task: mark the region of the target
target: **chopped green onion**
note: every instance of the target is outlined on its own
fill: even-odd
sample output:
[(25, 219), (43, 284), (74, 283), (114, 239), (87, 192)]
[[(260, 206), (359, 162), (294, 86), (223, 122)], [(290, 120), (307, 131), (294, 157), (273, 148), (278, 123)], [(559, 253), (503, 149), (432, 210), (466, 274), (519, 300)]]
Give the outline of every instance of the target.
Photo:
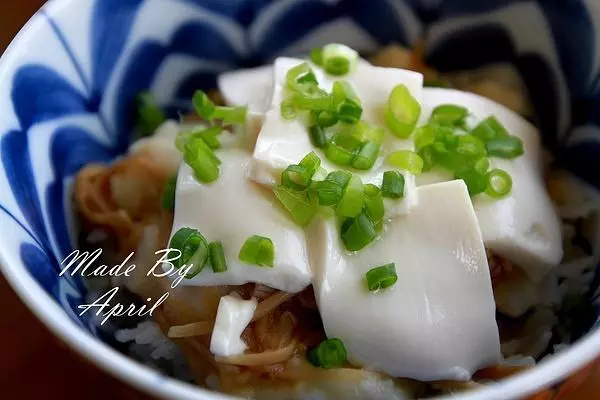
[(358, 53), (349, 47), (341, 44), (328, 44), (323, 47), (322, 54), (322, 65), (324, 70), (329, 74), (336, 76), (345, 75), (354, 69), (358, 61)]
[(220, 241), (210, 242), (208, 249), (209, 251), (209, 257), (212, 268), (214, 273), (219, 273), (227, 271), (228, 267), (226, 261), (223, 245)]
[(179, 258), (173, 263), (176, 268), (181, 268), (185, 266), (190, 269), (186, 272), (185, 278), (189, 279), (201, 272), (205, 265), (208, 258), (208, 245), (206, 240), (198, 230), (190, 228), (180, 228), (173, 236), (170, 241), (169, 248), (180, 250), (181, 254)]
[(418, 152), (419, 156), (423, 159), (423, 171), (421, 172), (426, 172), (431, 170), (435, 164), (435, 162), (433, 150), (432, 145), (430, 145), (423, 148)]
[(490, 197), (498, 199), (503, 197), (510, 193), (512, 186), (512, 179), (510, 175), (505, 171), (500, 169), (494, 169), (487, 173), (488, 185), (486, 192)]
[(402, 198), (404, 195), (405, 184), (405, 180), (403, 175), (397, 171), (385, 171), (383, 175), (381, 190), (383, 197), (395, 199)]
[(342, 133), (335, 133), (326, 148), (325, 154), (328, 159), (336, 164), (343, 166), (350, 165), (355, 156), (359, 151), (362, 145), (361, 141), (350, 135)]
[(302, 159), (298, 165), (307, 169), (311, 179), (317, 171), (321, 165), (321, 161), (317, 154), (314, 151), (309, 153)]
[(362, 108), (360, 100), (348, 82), (344, 81), (337, 81), (333, 84), (331, 97), (332, 97), (334, 107), (336, 107), (337, 117), (340, 121), (351, 123), (355, 123), (359, 121), (362, 115)]
[(346, 81), (335, 81), (332, 87), (331, 97), (332, 95), (334, 106), (338, 107), (347, 101), (351, 101), (360, 105), (361, 104), (360, 100), (356, 94), (350, 83)]
[(469, 192), (470, 196), (474, 196), (481, 193), (485, 192), (488, 186), (488, 178), (485, 174), (478, 171), (472, 167), (466, 166), (461, 168), (455, 172), (455, 179), (462, 179), (465, 183)]
[(367, 184), (364, 186), (365, 204), (365, 210), (369, 217), (374, 221), (379, 221), (383, 219), (384, 215), (384, 206), (383, 197), (380, 189), (376, 186), (372, 184)]
[(456, 105), (450, 104), (442, 104), (444, 105), (437, 106), (432, 112), (430, 119), (430, 121), (437, 124), (455, 126), (463, 126), (466, 118), (468, 115), (468, 110), (464, 107)]
[(321, 66), (323, 62), (323, 48), (319, 47), (317, 48), (313, 48), (310, 52), (310, 60), (316, 65)]
[(153, 135), (157, 128), (166, 121), (166, 116), (162, 109), (159, 108), (150, 92), (142, 92), (136, 97), (137, 113), (137, 124), (136, 129), (141, 137), (149, 136)]
[(352, 175), (346, 171), (333, 171), (322, 181), (316, 183), (316, 193), (320, 205), (325, 206), (332, 206), (337, 204), (341, 199), (345, 189), (349, 182)]
[(228, 124), (242, 124), (246, 122), (247, 112), (247, 106), (234, 107), (218, 106), (214, 109), (213, 118), (215, 119), (219, 119)]
[(376, 292), (382, 289), (384, 289), (392, 286), (396, 283), (398, 279), (394, 263), (391, 263), (384, 265), (370, 269), (365, 275), (367, 283), (368, 290), (372, 292)]
[(359, 121), (353, 126), (351, 134), (355, 137), (362, 142), (368, 141), (373, 142), (379, 145), (382, 144), (385, 133), (384, 129), (380, 127), (376, 126), (371, 126), (363, 121)]
[(327, 140), (324, 129), (322, 126), (316, 125), (314, 125), (309, 128), (311, 142), (315, 148), (322, 148), (326, 147), (327, 144)]
[(399, 150), (392, 153), (387, 157), (386, 161), (390, 164), (407, 171), (413, 174), (420, 174), (422, 171), (424, 162), (422, 158), (416, 153), (412, 151), (408, 150)]
[(320, 368), (329, 369), (343, 366), (345, 364), (347, 357), (347, 353), (344, 344), (340, 339), (332, 338), (333, 339), (328, 339), (322, 342), (317, 346), (308, 351), (307, 356), (308, 361), (313, 365)]
[(316, 116), (315, 114), (314, 120), (315, 124), (321, 127), (325, 128), (330, 127), (334, 125), (338, 122), (338, 117), (333, 112), (329, 111), (318, 111), (320, 112), (315, 111)]
[(195, 109), (198, 115), (203, 119), (207, 121), (211, 120), (216, 109), (215, 105), (205, 92), (198, 90), (194, 93), (192, 101)]
[(454, 150), (459, 154), (469, 160), (478, 159), (487, 155), (486, 146), (481, 140), (476, 137), (472, 135), (463, 135), (457, 137), (458, 142)]
[(487, 173), (487, 172), (490, 167), (490, 163), (488, 158), (487, 157), (483, 157), (475, 162), (474, 167), (475, 170), (483, 174)]
[(471, 134), (477, 137), (484, 142), (486, 142), (497, 137), (508, 136), (508, 133), (504, 126), (501, 124), (495, 116), (489, 116), (478, 124), (473, 130)]
[(448, 170), (452, 171), (456, 171), (464, 166), (469, 160), (465, 156), (458, 153), (454, 150), (448, 148), (449, 146), (442, 142), (436, 142), (431, 146), (431, 152), (436, 164)]
[(324, 168), (320, 167), (319, 167), (313, 176), (313, 182), (321, 181), (325, 180), (327, 176), (327, 172)]
[(421, 112), (421, 107), (419, 103), (411, 94), (408, 88), (404, 84), (399, 84), (393, 88), (389, 96), (385, 113), (385, 120), (388, 127), (394, 135), (400, 138), (408, 138), (414, 129)]
[(336, 214), (345, 217), (356, 217), (362, 210), (364, 203), (364, 189), (361, 180), (358, 176), (353, 175), (350, 179), (336, 208)]
[(175, 194), (176, 190), (177, 174), (175, 174), (167, 180), (163, 192), (161, 199), (161, 202), (163, 209), (173, 211), (175, 207)]
[(277, 185), (274, 190), (274, 193), (276, 197), (282, 204), (287, 211), (291, 214), (293, 219), (301, 226), (307, 226), (310, 222), (318, 210), (318, 205), (315, 199), (308, 195), (307, 191), (298, 191), (285, 187), (281, 185)]
[(307, 92), (297, 92), (292, 94), (291, 100), (293, 104), (297, 109), (304, 110), (311, 110), (315, 111), (332, 110), (333, 106), (332, 97), (324, 91), (318, 90), (311, 93)]
[(247, 238), (240, 251), (238, 256), (240, 260), (246, 263), (264, 267), (274, 267), (275, 249), (273, 243), (269, 238), (257, 235), (250, 236), (252, 237)]
[(324, 63), (323, 67), (328, 74), (336, 76), (340, 76), (348, 74), (350, 70), (350, 62), (346, 58), (342, 57), (332, 57), (327, 59)]
[(207, 129), (199, 134), (201, 138), (211, 149), (220, 149), (221, 145), (219, 138), (221, 131), (220, 127), (215, 126)]
[(307, 87), (316, 86), (318, 83), (314, 74), (309, 64), (305, 62), (295, 66), (289, 69), (286, 75), (286, 87), (290, 90), (298, 92), (305, 92), (307, 89)]
[(374, 240), (377, 236), (377, 230), (375, 222), (371, 219), (367, 213), (362, 212), (355, 218), (347, 218), (341, 226), (341, 238), (347, 251), (357, 251), (362, 249)]
[(419, 151), (428, 146), (434, 143), (435, 139), (435, 135), (433, 127), (428, 124), (417, 129), (415, 133), (414, 138), (415, 150)]
[(312, 176), (307, 168), (299, 165), (290, 165), (281, 173), (281, 183), (284, 187), (295, 190), (304, 190), (310, 185)]
[(352, 124), (358, 122), (362, 115), (362, 107), (357, 103), (351, 101), (347, 101), (340, 105), (337, 111), (337, 118), (341, 121)]
[(486, 146), (489, 156), (491, 156), (508, 159), (513, 159), (523, 154), (524, 153), (523, 142), (521, 139), (515, 136), (505, 136), (501, 137), (496, 137), (490, 140), (486, 144)]
[(353, 159), (351, 163), (352, 167), (361, 170), (367, 170), (372, 168), (378, 156), (380, 148), (379, 144), (375, 142), (369, 141), (365, 141), (362, 145), (357, 155)]
[(293, 102), (289, 99), (288, 99), (281, 101), (280, 108), (280, 114), (282, 119), (287, 120), (292, 120), (296, 118), (296, 113)]
[(449, 126), (440, 125), (434, 124), (428, 124), (433, 131), (434, 132), (435, 142), (440, 142), (451, 148), (458, 143), (458, 139), (455, 135), (456, 128)]
[(175, 145), (178, 150), (183, 151), (184, 147), (186, 143), (192, 140), (201, 139), (212, 149), (220, 148), (220, 143), (219, 136), (222, 132), (222, 128), (218, 126), (214, 126), (209, 128), (204, 128), (190, 132), (180, 133), (175, 139)]
[(220, 161), (216, 156), (211, 148), (201, 139), (194, 139), (192, 138), (185, 143), (183, 147), (183, 158), (193, 171), (196, 178), (201, 182), (207, 183), (215, 181), (219, 176), (219, 167)]

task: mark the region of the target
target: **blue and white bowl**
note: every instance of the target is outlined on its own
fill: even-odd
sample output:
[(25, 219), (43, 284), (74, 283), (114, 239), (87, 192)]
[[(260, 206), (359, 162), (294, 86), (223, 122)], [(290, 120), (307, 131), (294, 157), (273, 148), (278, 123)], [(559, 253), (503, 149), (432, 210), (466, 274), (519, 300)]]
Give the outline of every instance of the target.
[[(217, 399), (225, 397), (170, 379), (133, 361), (104, 343), (89, 313), (80, 318), (77, 306), (85, 300), (86, 290), (79, 278), (59, 276), (60, 262), (75, 245), (76, 229), (69, 189), (73, 175), (88, 162), (109, 160), (126, 150), (132, 128), (131, 102), (140, 90), (151, 89), (157, 100), (173, 114), (187, 108), (194, 89), (215, 87), (215, 75), (224, 70), (267, 62), (278, 55), (298, 53), (328, 42), (344, 42), (363, 52), (374, 52), (379, 46), (396, 41), (409, 47), (425, 34), (427, 38), (426, 56), (429, 63), (443, 71), (462, 70), (501, 60), (515, 64), (530, 90), (546, 145), (568, 169), (600, 188), (600, 32), (600, 4), (595, 0), (444, 0), (52, 0), (30, 20), (0, 60), (0, 255), (3, 273), (22, 299), (53, 332), (92, 362), (137, 387), (161, 397), (184, 399)], [(592, 331), (567, 350), (543, 363), (531, 371), (459, 398), (466, 399), (506, 399), (525, 395), (539, 388), (559, 381), (600, 354), (600, 331)], [(599, 273), (592, 289), (600, 283)]]

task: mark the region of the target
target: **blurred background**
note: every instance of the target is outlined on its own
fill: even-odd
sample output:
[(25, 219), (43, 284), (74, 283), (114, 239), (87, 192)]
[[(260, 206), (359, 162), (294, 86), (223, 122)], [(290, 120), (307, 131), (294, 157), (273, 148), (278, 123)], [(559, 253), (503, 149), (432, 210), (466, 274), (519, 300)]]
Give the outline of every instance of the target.
[[(108, 399), (149, 400), (148, 396), (143, 395), (105, 374), (81, 359), (53, 337), (19, 300), (0, 274), (0, 300), (2, 316), (0, 320), (0, 382), (1, 398), (11, 399), (15, 398), (28, 399), (38, 398), (63, 399)], [(44, 4), (45, 0), (0, 0), (0, 54), (7, 47), (13, 37), (34, 12)], [(600, 366), (598, 364), (572, 378), (571, 383), (579, 387), (565, 395), (558, 393), (560, 400), (600, 400)], [(63, 383), (69, 381), (68, 389)], [(549, 400), (544, 397), (538, 400)]]

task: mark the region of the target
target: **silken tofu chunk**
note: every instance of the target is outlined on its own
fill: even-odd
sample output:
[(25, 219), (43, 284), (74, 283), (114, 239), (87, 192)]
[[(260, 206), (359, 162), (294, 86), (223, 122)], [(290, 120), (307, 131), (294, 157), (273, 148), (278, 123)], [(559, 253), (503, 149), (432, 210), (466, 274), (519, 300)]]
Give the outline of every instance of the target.
[[(249, 282), (260, 283), (286, 292), (298, 292), (310, 284), (311, 274), (308, 264), (304, 231), (293, 222), (279, 205), (272, 193), (246, 178), (246, 170), (250, 156), (247, 152), (237, 149), (220, 150), (218, 155), (222, 162), (220, 176), (215, 182), (208, 184), (199, 183), (193, 176), (193, 172), (187, 164), (181, 163), (178, 176), (174, 222), (171, 236), (181, 228), (186, 227), (198, 229), (208, 241), (222, 241), (228, 268), (227, 272), (215, 273), (209, 264), (194, 278), (182, 280), (184, 284), (202, 286), (227, 285), (239, 285)], [(254, 234), (270, 238), (274, 244), (275, 256), (273, 267), (260, 267), (243, 263), (238, 257), (240, 250), (246, 239)]]
[[(272, 100), (254, 149), (249, 178), (264, 185), (271, 186), (279, 182), (281, 173), (287, 166), (298, 163), (304, 156), (312, 151), (316, 151), (323, 162), (321, 166), (328, 172), (343, 168), (327, 160), (323, 152), (312, 146), (307, 128), (301, 117), (288, 122), (280, 117), (280, 105), (285, 93), (285, 83), (288, 70), (304, 62), (300, 59), (286, 58), (277, 58), (274, 64), (274, 88)], [(348, 81), (362, 102), (363, 111), (362, 120), (381, 127), (386, 127), (383, 112), (391, 90), (398, 84), (405, 84), (413, 97), (420, 102), (422, 86), (422, 75), (414, 72), (396, 69), (375, 67), (362, 61), (350, 75), (339, 78), (326, 75), (320, 67), (312, 66), (320, 87), (327, 91), (331, 91), (333, 83), (340, 79)], [(384, 171), (394, 168), (383, 164), (385, 155), (395, 150), (403, 149), (414, 150), (414, 145), (411, 139), (402, 140), (386, 132), (379, 158), (371, 170), (367, 171), (352, 170), (362, 179), (363, 183), (380, 183)], [(391, 209), (391, 216), (404, 213), (417, 201), (414, 196), (415, 188), (414, 176), (401, 171), (405, 176), (405, 199), (396, 203), (397, 208)]]
[(228, 106), (248, 106), (247, 120), (245, 125), (238, 126), (234, 126), (234, 132), (243, 138), (243, 143), (251, 152), (255, 145), (257, 136), (263, 124), (265, 114), (269, 107), (273, 92), (273, 69), (272, 65), (258, 67), (225, 72), (218, 76), (217, 82), (219, 90)]
[(268, 110), (270, 104), (273, 91), (273, 67), (271, 65), (225, 72), (218, 77), (218, 88), (228, 106), (248, 106), (248, 111), (263, 114)]
[[(501, 359), (498, 330), (495, 319), (495, 307), (486, 255), (476, 217), (464, 181), (452, 181), (418, 188), (419, 202), (408, 215), (395, 218), (390, 222), (379, 240), (357, 253), (349, 254), (340, 242), (338, 231), (333, 220), (321, 219), (312, 226), (308, 236), (310, 258), (314, 273), (313, 283), (316, 297), (327, 336), (339, 338), (345, 343), (350, 363), (373, 370), (382, 371), (394, 377), (406, 377), (426, 381), (449, 379), (454, 380), (467, 380), (477, 369), (496, 363)], [(375, 293), (367, 291), (365, 275), (371, 268), (394, 262), (398, 278), (395, 285)]]
[[(484, 194), (474, 196), (473, 202), (486, 247), (495, 254), (514, 263), (523, 269), (533, 281), (538, 282), (554, 267), (560, 263), (563, 254), (561, 224), (556, 209), (547, 192), (543, 176), (542, 150), (539, 131), (524, 119), (504, 106), (477, 95), (448, 89), (425, 88), (423, 92), (423, 114), (428, 117), (436, 106), (443, 104), (457, 104), (468, 108), (477, 122), (493, 115), (502, 123), (509, 133), (522, 139), (524, 144), (524, 155), (512, 160), (490, 157), (491, 167), (503, 169), (511, 175), (513, 185), (510, 194), (500, 199), (494, 199)], [(453, 179), (452, 174), (442, 170), (434, 170), (417, 177), (418, 185)]]

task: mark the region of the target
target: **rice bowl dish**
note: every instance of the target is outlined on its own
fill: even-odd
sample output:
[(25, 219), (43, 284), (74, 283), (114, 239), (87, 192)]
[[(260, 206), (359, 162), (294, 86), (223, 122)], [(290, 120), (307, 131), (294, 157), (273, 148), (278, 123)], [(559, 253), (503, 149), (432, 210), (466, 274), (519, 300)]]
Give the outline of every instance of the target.
[[(367, 14), (352, 2), (291, 1), (229, 4), (158, 0), (123, 2), (54, 0), (33, 18), (0, 61), (0, 97), (6, 111), (0, 121), (0, 217), (3, 226), (0, 252), (2, 272), (24, 301), (61, 339), (92, 362), (147, 393), (164, 398), (414, 399), (439, 397), (468, 399), (559, 398), (581, 381), (590, 367), (560, 383), (596, 356), (600, 237), (598, 183), (595, 170), (594, 69), (587, 18), (595, 15), (592, 5), (577, 2), (561, 5), (518, 3), (498, 6), (375, 1)], [(577, 17), (567, 41), (560, 27)]]
[[(486, 97), (451, 88), (453, 81), (425, 67), (409, 69), (402, 61), (414, 57), (401, 47), (388, 47), (368, 61), (344, 45), (330, 44), (313, 51), (308, 59), (277, 58), (272, 66), (225, 73), (219, 77), (219, 94), (194, 93), (195, 115), (169, 121), (147, 93), (139, 96), (137, 135), (147, 135), (133, 142), (127, 155), (109, 165), (88, 165), (79, 172), (74, 182), (74, 198), (83, 229), (82, 248), (102, 248), (107, 264), (116, 264), (125, 257), (138, 267), (130, 277), (113, 278), (103, 289), (119, 286), (140, 299), (160, 299), (154, 315), (125, 330), (115, 325), (117, 340), (134, 343), (137, 356), (208, 388), (248, 398), (309, 398), (313, 395), (350, 398), (420, 398), (472, 389), (531, 367), (555, 349), (559, 319), (554, 306), (564, 301), (559, 283), (561, 272), (575, 263), (583, 270), (592, 266), (594, 254), (583, 254), (596, 233), (568, 231), (572, 218), (595, 218), (596, 210), (572, 205), (586, 196), (583, 187), (568, 191), (577, 181), (549, 168), (535, 126), (527, 120), (527, 98), (513, 102), (515, 90), (509, 86)], [(562, 247), (576, 235), (584, 236), (579, 249)], [(332, 59), (344, 65), (339, 71), (332, 67)], [(587, 213), (567, 216), (569, 208)]]

